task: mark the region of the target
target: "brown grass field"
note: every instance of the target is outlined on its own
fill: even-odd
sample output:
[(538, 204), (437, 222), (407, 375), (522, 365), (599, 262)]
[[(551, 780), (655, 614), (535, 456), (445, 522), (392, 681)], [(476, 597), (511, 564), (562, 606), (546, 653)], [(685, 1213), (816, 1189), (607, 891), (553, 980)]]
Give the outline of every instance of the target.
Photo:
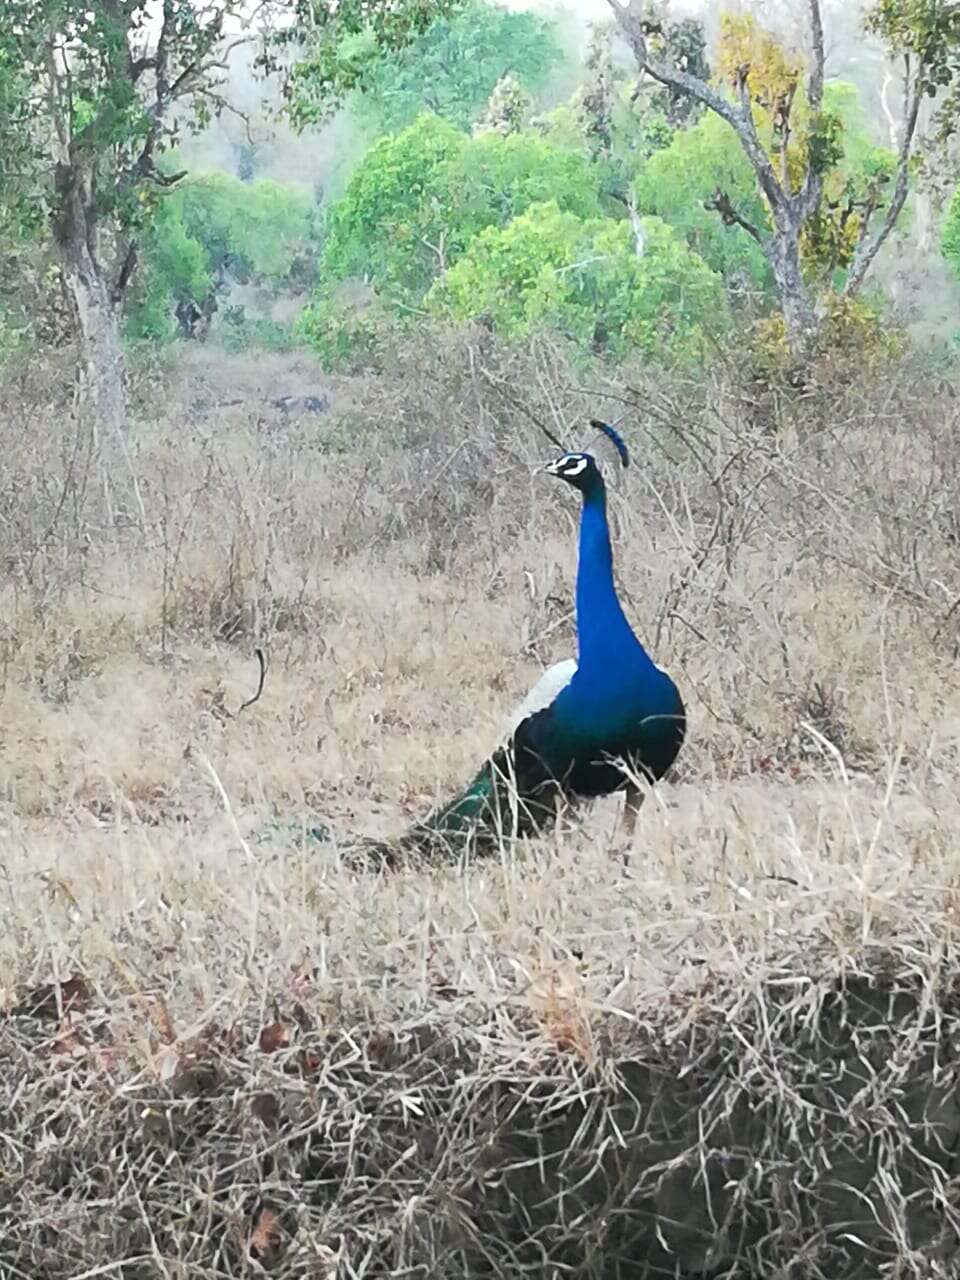
[[(551, 348), (512, 358), (453, 341), (430, 353), (404, 353), (388, 376), (336, 386), (331, 414), (296, 421), (250, 406), (189, 418), (197, 385), (255, 398), (309, 385), (310, 368), (287, 360), (200, 364), (142, 379), (129, 443), (95, 445), (35, 372), (10, 384), (0, 425), (0, 1273), (2, 1278), (301, 1276), (325, 1277), (925, 1277), (957, 1275), (960, 836), (960, 525), (958, 416), (952, 392), (899, 368), (860, 386), (840, 374), (798, 401), (757, 405), (734, 382), (575, 374)], [(544, 664), (573, 653), (574, 496), (533, 468), (554, 454), (537, 420), (575, 446), (595, 414), (620, 419), (635, 466), (609, 478), (618, 578), (636, 631), (682, 687), (691, 724), (676, 776), (645, 805), (628, 851), (613, 834), (619, 799), (596, 804), (576, 826), (484, 862), (365, 876), (347, 869), (336, 852), (270, 826), (321, 817), (343, 831), (392, 833), (465, 783)], [(257, 685), (256, 646), (269, 660), (263, 697), (238, 713)]]

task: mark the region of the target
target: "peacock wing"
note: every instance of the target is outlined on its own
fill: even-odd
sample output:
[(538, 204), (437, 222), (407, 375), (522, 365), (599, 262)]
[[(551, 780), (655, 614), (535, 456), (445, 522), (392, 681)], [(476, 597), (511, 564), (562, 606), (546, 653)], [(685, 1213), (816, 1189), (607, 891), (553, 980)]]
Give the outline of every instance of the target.
[(577, 670), (577, 661), (571, 658), (553, 664), (542, 673), (524, 698), (512, 711), (503, 724), (502, 737), (507, 740), (525, 719), (533, 714), (550, 706), (561, 692), (571, 681)]

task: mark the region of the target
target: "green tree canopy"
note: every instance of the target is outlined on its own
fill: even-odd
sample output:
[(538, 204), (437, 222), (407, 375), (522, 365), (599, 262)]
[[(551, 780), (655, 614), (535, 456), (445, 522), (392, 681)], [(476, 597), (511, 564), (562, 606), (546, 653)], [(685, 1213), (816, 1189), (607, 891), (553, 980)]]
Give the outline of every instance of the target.
[(201, 128), (225, 107), (223, 68), (230, 42), (257, 39), (261, 47), (260, 68), (266, 70), (286, 62), (293, 82), (303, 87), (315, 116), (330, 112), (360, 82), (358, 70), (337, 56), (346, 37), (363, 35), (370, 61), (419, 37), (435, 19), (459, 6), (459, 0), (396, 0), (385, 5), (363, 0), (266, 0), (252, 8), (240, 0), (161, 0), (5, 0), (0, 6), (0, 179), (4, 214), (32, 218), (49, 229), (78, 323), (86, 402), (101, 423), (121, 432), (127, 424), (120, 337), (121, 303), (137, 267), (139, 239), (157, 206), (151, 196), (177, 181), (159, 162), (183, 128)]
[(585, 153), (557, 147), (531, 134), (463, 134), (435, 115), (423, 115), (403, 132), (380, 139), (365, 155), (348, 184), (345, 195), (330, 212), (320, 274), (329, 283), (355, 276), (369, 277), (380, 290), (411, 300), (421, 297), (437, 275), (456, 261), (481, 229), (503, 225), (535, 203), (554, 199), (559, 207), (585, 217), (600, 212), (596, 176)]
[(503, 227), (489, 227), (476, 237), (463, 257), (436, 283), (425, 301), (430, 310), (459, 322), (487, 319), (508, 340), (521, 340), (540, 329), (557, 330), (583, 346), (622, 355), (632, 350), (654, 360), (695, 360), (703, 357), (706, 333), (722, 331), (726, 311), (721, 279), (660, 218), (641, 219), (639, 244), (630, 223), (603, 218), (581, 218), (552, 202), (535, 205)]
[[(530, 11), (515, 11), (485, 0), (469, 0), (436, 17), (421, 35), (402, 49), (385, 51), (377, 46), (371, 26), (344, 35), (336, 54), (343, 66), (356, 68), (356, 86), (345, 102), (366, 126), (377, 133), (397, 131), (411, 124), (426, 109), (466, 131), (481, 114), (498, 82), (509, 71), (524, 89), (535, 96), (546, 86), (564, 55), (553, 23)], [(293, 90), (291, 109), (294, 116), (309, 118), (314, 81), (313, 63), (307, 58), (290, 84)]]
[(633, 185), (638, 212), (663, 218), (686, 242), (689, 247), (729, 282), (764, 287), (770, 283), (770, 269), (758, 244), (738, 226), (727, 226), (710, 206), (718, 190), (727, 194), (736, 210), (753, 223), (761, 225), (766, 221), (766, 207), (756, 187), (753, 171), (735, 134), (721, 118), (708, 112), (691, 128), (677, 132), (669, 146), (651, 155)]
[(427, 286), (437, 268), (437, 256), (430, 238), (449, 221), (449, 210), (440, 203), (446, 189), (444, 175), (447, 164), (457, 157), (467, 137), (439, 117), (423, 114), (413, 125), (396, 135), (385, 136), (366, 152), (348, 183), (343, 198), (332, 207), (327, 217), (327, 234), (322, 263), (322, 275), (329, 280), (342, 280), (354, 276), (372, 277), (382, 289), (419, 295)]

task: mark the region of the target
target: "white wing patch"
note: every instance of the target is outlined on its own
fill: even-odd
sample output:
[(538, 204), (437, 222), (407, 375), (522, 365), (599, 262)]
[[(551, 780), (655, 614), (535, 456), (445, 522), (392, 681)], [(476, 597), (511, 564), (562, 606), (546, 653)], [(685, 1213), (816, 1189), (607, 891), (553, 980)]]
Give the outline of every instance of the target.
[(577, 661), (571, 658), (555, 663), (541, 675), (523, 700), (505, 721), (502, 732), (504, 737), (508, 737), (526, 717), (550, 705), (562, 690), (569, 684), (577, 670)]

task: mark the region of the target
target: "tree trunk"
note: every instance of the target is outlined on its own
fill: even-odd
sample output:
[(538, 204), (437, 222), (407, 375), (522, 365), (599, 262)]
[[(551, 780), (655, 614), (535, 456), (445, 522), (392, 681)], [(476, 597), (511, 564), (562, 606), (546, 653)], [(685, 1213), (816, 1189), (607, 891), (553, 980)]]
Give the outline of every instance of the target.
[(819, 324), (817, 313), (803, 278), (799, 250), (800, 227), (794, 226), (790, 220), (784, 220), (767, 243), (765, 251), (771, 267), (784, 320), (787, 340), (791, 353), (797, 360), (802, 361), (808, 357), (816, 340)]
[(65, 265), (66, 280), (75, 304), (81, 341), (81, 372), (83, 405), (105, 433), (126, 430), (127, 408), (123, 382), (118, 309), (110, 296), (109, 288), (102, 279), (91, 278), (69, 265)]
[(90, 183), (77, 164), (62, 163), (57, 166), (56, 183), (60, 201), (54, 220), (55, 239), (66, 284), (74, 303), (80, 337), (82, 402), (96, 426), (106, 433), (126, 431), (127, 409), (122, 373), (119, 308), (113, 290), (96, 256), (98, 230), (95, 206), (89, 195)]

